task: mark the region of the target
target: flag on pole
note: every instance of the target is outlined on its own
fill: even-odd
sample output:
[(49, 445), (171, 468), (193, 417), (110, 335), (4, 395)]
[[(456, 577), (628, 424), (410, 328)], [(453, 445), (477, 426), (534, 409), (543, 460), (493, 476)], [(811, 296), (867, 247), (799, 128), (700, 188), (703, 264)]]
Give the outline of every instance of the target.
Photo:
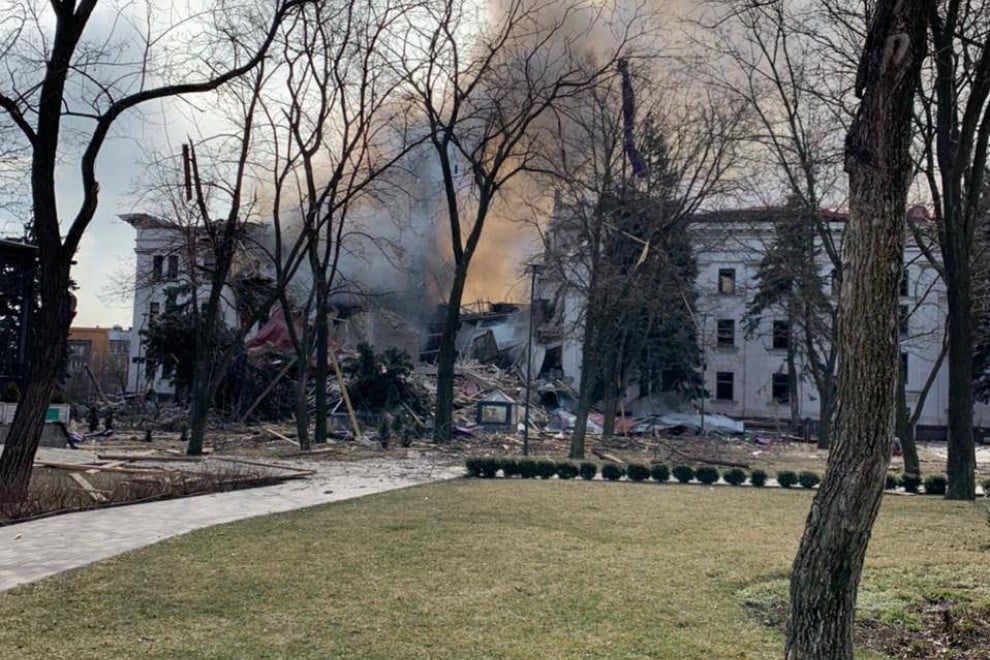
[(645, 160), (636, 148), (634, 140), (635, 99), (628, 68), (628, 61), (624, 58), (618, 58), (617, 67), (621, 75), (623, 128), (623, 137), (624, 149), (632, 168), (633, 175), (640, 178), (646, 176), (648, 168)]

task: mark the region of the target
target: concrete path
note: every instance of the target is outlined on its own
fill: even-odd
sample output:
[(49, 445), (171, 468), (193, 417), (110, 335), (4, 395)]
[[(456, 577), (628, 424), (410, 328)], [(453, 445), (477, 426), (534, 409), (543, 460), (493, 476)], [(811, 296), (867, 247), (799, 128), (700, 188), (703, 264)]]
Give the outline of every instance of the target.
[(67, 514), (0, 528), (0, 592), (31, 582), (201, 528), (242, 519), (358, 497), (419, 484), (454, 478), (465, 474), (461, 465), (438, 465), (422, 459), (372, 459), (358, 462), (292, 462), (293, 466), (317, 470), (313, 477), (274, 486)]

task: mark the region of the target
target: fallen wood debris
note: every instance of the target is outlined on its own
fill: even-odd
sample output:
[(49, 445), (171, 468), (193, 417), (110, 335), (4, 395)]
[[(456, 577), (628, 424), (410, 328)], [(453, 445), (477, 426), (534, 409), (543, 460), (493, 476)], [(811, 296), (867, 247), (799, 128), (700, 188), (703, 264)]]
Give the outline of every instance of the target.
[(85, 477), (77, 472), (70, 472), (69, 477), (82, 487), (85, 492), (96, 502), (106, 502), (107, 500), (106, 496), (92, 485)]

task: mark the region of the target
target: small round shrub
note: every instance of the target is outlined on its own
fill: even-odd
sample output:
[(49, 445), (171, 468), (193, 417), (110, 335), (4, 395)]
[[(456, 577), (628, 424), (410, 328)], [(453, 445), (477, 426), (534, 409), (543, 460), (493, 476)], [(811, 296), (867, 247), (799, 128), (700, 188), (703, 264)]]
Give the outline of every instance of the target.
[(603, 478), (609, 481), (616, 481), (622, 478), (625, 474), (625, 470), (622, 466), (612, 463), (607, 463), (602, 466), (601, 473)]
[(817, 473), (810, 471), (801, 471), (798, 476), (798, 483), (804, 488), (809, 489), (813, 488), (819, 484), (821, 480)]
[(670, 468), (665, 464), (655, 464), (651, 467), (650, 474), (651, 478), (659, 483), (665, 483), (669, 481), (670, 475)]
[(790, 488), (798, 483), (798, 478), (795, 472), (788, 470), (778, 471), (776, 478), (778, 483), (781, 488)]
[(930, 495), (945, 495), (947, 488), (947, 478), (943, 475), (930, 475), (924, 479), (925, 494)]
[(481, 466), (482, 458), (468, 458), (465, 462), (468, 477), (476, 478), (481, 476)]
[(921, 477), (915, 474), (905, 473), (900, 477), (900, 485), (904, 488), (905, 492), (912, 493), (917, 493), (922, 481)]
[(733, 486), (739, 486), (746, 481), (746, 473), (741, 469), (737, 468), (733, 468), (722, 472), (722, 479), (727, 483)]
[(557, 466), (554, 461), (546, 460), (537, 461), (537, 475), (542, 479), (548, 479), (557, 474)]
[(557, 474), (560, 479), (568, 480), (575, 478), (579, 473), (579, 467), (573, 463), (567, 462), (561, 462), (557, 464)]
[(579, 472), (582, 479), (587, 480), (592, 480), (597, 475), (598, 469), (596, 464), (589, 462), (582, 462), (579, 466)]
[(672, 474), (679, 483), (685, 484), (690, 482), (694, 477), (694, 470), (689, 466), (678, 465), (673, 468)]
[(704, 485), (711, 485), (715, 483), (719, 480), (719, 472), (715, 467), (709, 466), (702, 466), (695, 469), (695, 478)]
[(766, 483), (767, 478), (767, 474), (764, 470), (760, 469), (756, 469), (751, 472), (749, 479), (752, 486), (757, 487), (764, 487)]
[(895, 490), (898, 485), (898, 480), (896, 475), (888, 473), (885, 477), (885, 490)]
[(536, 461), (529, 459), (523, 459), (518, 461), (517, 466), (519, 476), (524, 479), (531, 479), (537, 477), (537, 466)]
[(518, 462), (515, 459), (507, 458), (502, 460), (501, 465), (502, 473), (505, 478), (510, 478), (519, 474)]
[(636, 482), (641, 482), (647, 480), (650, 476), (650, 469), (645, 465), (637, 463), (634, 463), (627, 466), (626, 473), (629, 479)]

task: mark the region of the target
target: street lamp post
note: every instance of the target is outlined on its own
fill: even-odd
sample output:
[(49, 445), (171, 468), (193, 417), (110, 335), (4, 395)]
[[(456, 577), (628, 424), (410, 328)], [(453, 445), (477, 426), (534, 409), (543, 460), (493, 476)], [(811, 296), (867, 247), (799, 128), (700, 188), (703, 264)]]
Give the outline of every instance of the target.
[(528, 265), (531, 270), (531, 283), (527, 354), (524, 424), (523, 435), (523, 455), (528, 457), (529, 451), (529, 432), (530, 410), (530, 401), (532, 378), (532, 352), (535, 306), (535, 295), (536, 277), (542, 265), (533, 263)]

